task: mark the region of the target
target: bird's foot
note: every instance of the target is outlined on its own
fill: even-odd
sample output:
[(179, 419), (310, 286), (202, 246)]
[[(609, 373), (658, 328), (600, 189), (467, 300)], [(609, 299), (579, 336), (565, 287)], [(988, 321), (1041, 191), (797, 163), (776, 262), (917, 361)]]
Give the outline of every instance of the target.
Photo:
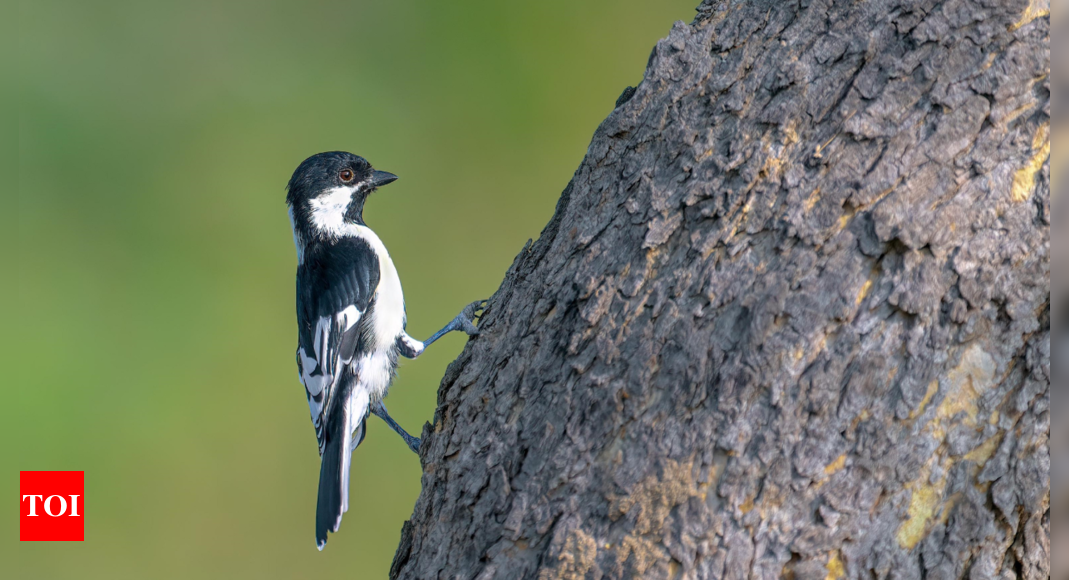
[(471, 336), (475, 336), (481, 333), (474, 323), (477, 319), (481, 319), (482, 314), (487, 304), (487, 300), (479, 300), (468, 305), (453, 319), (444, 327), (422, 343), (424, 350), (440, 338), (446, 334), (453, 331), (462, 331)]
[(468, 305), (455, 317), (454, 322), (457, 329), (462, 331), (471, 336), (475, 336), (479, 334), (479, 330), (474, 323), (482, 314), (487, 304), (487, 300), (478, 300)]

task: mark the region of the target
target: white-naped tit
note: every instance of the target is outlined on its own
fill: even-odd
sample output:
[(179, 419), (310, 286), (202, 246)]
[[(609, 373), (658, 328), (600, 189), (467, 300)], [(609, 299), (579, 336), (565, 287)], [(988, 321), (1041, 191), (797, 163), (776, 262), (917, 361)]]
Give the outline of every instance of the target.
[(321, 463), (316, 516), (316, 546), (322, 551), (329, 532), (336, 532), (348, 505), (348, 486), (351, 454), (364, 438), (368, 413), (378, 415), (418, 454), (420, 440), (408, 433), (388, 415), (383, 400), (395, 375), (399, 356), (414, 358), (444, 334), (458, 329), (472, 336), (479, 333), (474, 324), (486, 301), (471, 302), (450, 323), (423, 342), (407, 335), (405, 303), (397, 270), (380, 238), (367, 226), (362, 216), (367, 197), (378, 188), (397, 180), (397, 175), (375, 170), (364, 158), (347, 152), (324, 152), (308, 158), (300, 164), (287, 185), (287, 200), (297, 254), (296, 303), (298, 329), (297, 366), (318, 440)]

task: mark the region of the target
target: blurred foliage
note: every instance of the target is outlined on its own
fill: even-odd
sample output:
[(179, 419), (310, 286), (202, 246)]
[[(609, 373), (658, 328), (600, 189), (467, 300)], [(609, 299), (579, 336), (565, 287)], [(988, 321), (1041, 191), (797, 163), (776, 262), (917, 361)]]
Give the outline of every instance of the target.
[[(364, 216), (390, 248), (405, 284), (411, 334), (423, 338), (449, 320), (465, 303), (491, 295), (517, 252), (546, 222), (596, 128), (626, 85), (639, 83), (648, 54), (676, 19), (691, 20), (695, 0), (592, 2), (58, 2), (21, 2), (16, 70), (18, 115), (17, 286), (5, 357), (5, 400), (0, 417), (4, 495), (15, 498), (18, 470), (86, 470), (85, 543), (20, 543), (12, 504), (0, 548), (4, 577), (167, 578), (210, 577), (317, 577), (384, 578), (420, 487), (419, 460), (376, 418), (353, 460), (350, 511), (322, 554), (313, 545), (318, 460), (314, 433), (294, 363), (294, 255), (282, 188), (298, 163), (313, 152), (351, 150), (402, 179), (372, 197)], [(386, 403), (399, 421), (417, 434), (434, 413), (438, 381), (466, 338), (454, 334), (403, 367)]]

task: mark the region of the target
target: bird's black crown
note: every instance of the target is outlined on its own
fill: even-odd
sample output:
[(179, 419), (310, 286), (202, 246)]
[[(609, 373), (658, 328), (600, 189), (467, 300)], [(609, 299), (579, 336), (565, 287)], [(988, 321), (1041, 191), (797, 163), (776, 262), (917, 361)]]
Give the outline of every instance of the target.
[(334, 188), (354, 186), (368, 182), (371, 178), (373, 171), (371, 165), (362, 157), (344, 151), (335, 151), (316, 154), (304, 160), (294, 172), (287, 186), (287, 203), (292, 206)]

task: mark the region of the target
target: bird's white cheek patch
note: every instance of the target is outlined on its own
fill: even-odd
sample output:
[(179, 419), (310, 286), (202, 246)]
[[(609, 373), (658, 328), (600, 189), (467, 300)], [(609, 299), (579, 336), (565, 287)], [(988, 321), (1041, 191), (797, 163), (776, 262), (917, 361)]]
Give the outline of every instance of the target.
[(344, 216), (352, 200), (353, 194), (357, 191), (357, 187), (337, 187), (329, 190), (309, 201), (311, 212), (311, 219), (313, 226), (322, 232), (335, 237), (346, 235), (352, 235), (351, 224), (345, 223)]

